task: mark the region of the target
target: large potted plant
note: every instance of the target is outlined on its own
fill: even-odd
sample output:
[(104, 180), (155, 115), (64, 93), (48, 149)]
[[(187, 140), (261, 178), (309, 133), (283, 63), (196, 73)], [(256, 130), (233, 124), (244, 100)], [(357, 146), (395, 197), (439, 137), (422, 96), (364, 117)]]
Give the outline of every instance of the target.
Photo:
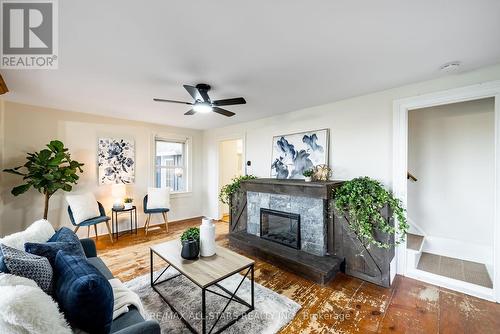
[[(345, 259), (346, 273), (384, 286), (390, 286), (390, 263), (394, 257), (395, 251), (395, 246), (403, 242), (409, 226), (406, 221), (405, 210), (399, 200), (378, 181), (365, 177), (361, 177), (345, 182), (333, 192), (333, 196), (335, 211), (335, 255)], [(395, 217), (397, 221), (397, 229), (395, 225)]]
[(23, 177), (23, 184), (14, 187), (11, 192), (14, 196), (18, 196), (26, 192), (32, 187), (44, 195), (45, 201), (43, 218), (47, 220), (49, 203), (50, 198), (54, 193), (60, 189), (68, 192), (72, 190), (72, 185), (77, 183), (79, 178), (78, 173), (83, 173), (82, 167), (84, 164), (71, 159), (70, 155), (62, 142), (58, 140), (53, 140), (47, 145), (47, 148), (35, 153), (28, 153), (24, 164), (10, 169), (4, 169), (3, 171), (11, 174), (18, 175)]

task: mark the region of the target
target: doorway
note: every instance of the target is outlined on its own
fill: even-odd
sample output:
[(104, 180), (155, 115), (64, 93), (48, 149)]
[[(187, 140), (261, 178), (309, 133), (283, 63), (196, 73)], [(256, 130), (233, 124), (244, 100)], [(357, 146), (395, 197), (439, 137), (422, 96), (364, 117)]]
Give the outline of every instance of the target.
[[(407, 209), (407, 217), (411, 228), (406, 243), (397, 247), (397, 273), (410, 277), (489, 300), (500, 302), (500, 234), (500, 204), (498, 200), (500, 193), (500, 81), (486, 83), (394, 101), (393, 192), (403, 203)], [(474, 196), (481, 197), (476, 202)]]
[[(243, 175), (243, 139), (231, 139), (229, 140), (223, 140), (219, 142), (219, 191), (225, 185), (231, 182), (233, 178)], [(229, 206), (219, 201), (219, 219), (226, 222), (229, 222)]]

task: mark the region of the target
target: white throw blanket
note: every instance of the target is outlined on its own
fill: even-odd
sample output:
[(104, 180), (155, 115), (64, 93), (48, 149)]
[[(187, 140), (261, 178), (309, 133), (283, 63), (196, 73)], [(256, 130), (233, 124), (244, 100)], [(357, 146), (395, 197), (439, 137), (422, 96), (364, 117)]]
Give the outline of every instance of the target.
[(145, 318), (145, 312), (141, 301), (138, 295), (125, 286), (119, 279), (114, 278), (109, 280), (110, 285), (112, 286), (114, 298), (114, 303), (113, 320), (125, 313), (129, 311), (128, 306), (135, 306), (141, 315)]

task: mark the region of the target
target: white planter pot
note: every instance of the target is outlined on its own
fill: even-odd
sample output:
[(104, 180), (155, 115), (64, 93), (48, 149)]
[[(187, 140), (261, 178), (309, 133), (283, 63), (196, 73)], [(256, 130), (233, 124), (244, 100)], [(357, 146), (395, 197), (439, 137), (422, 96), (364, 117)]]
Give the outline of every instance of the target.
[(133, 203), (124, 203), (124, 209), (127, 210), (132, 209), (133, 205)]
[(304, 178), (305, 182), (311, 182), (312, 181), (312, 177), (306, 177)]
[(200, 256), (206, 257), (214, 255), (216, 251), (215, 236), (215, 226), (212, 219), (208, 218), (202, 218), (202, 224), (200, 227)]

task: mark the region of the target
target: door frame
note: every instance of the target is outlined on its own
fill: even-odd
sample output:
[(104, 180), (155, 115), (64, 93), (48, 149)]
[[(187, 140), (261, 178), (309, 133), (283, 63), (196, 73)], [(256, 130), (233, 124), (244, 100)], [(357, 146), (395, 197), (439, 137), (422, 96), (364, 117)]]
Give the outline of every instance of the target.
[[(405, 208), (407, 207), (407, 185), (408, 155), (408, 111), (423, 108), (487, 98), (494, 98), (494, 122), (495, 126), (494, 135), (495, 144), (494, 201), (494, 222), (493, 285), (493, 289), (488, 299), (500, 302), (500, 80), (489, 82), (422, 95), (395, 100), (393, 104), (393, 174), (392, 178), (393, 192), (402, 202)], [(397, 247), (397, 274), (407, 276), (406, 253), (406, 241)]]
[(242, 170), (244, 175), (246, 174), (246, 170), (245, 166), (246, 162), (246, 134), (231, 134), (228, 135), (217, 137), (216, 142), (217, 147), (216, 151), (217, 167), (217, 193), (215, 194), (217, 199), (217, 219), (222, 217), (221, 207), (221, 203), (218, 199), (219, 191), (222, 185), (220, 181), (220, 144), (225, 141), (240, 140), (242, 141)]

